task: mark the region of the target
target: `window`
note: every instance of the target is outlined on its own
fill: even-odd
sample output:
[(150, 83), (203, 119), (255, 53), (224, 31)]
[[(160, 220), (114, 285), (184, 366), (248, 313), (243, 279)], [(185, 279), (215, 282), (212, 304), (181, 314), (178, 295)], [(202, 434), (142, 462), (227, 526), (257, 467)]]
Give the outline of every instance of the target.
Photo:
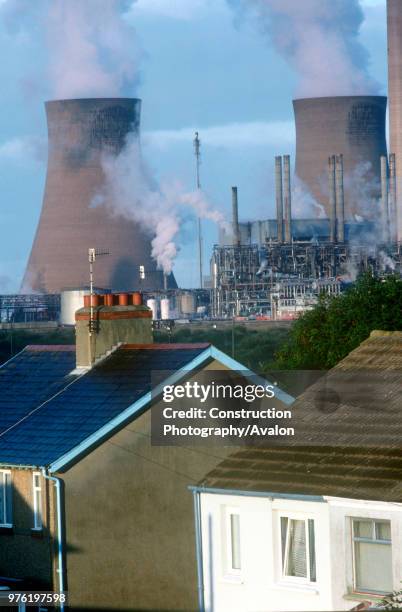
[(311, 582), (316, 582), (315, 532), (314, 531), (314, 520), (310, 519), (296, 519), (282, 516), (280, 520), (281, 525), (282, 571), (283, 576), (300, 579)]
[(12, 500), (11, 477), (11, 471), (2, 470), (0, 473), (0, 526), (12, 527)]
[(41, 530), (43, 525), (42, 518), (42, 502), (41, 487), (40, 472), (33, 472), (33, 496), (34, 518), (34, 529)]
[(226, 553), (225, 572), (232, 575), (240, 576), (241, 568), (241, 557), (240, 528), (241, 530), (240, 521), (240, 514), (238, 509), (230, 508), (226, 508)]
[(231, 570), (241, 570), (240, 530), (240, 515), (230, 513), (230, 534), (231, 538), (230, 542), (231, 556)]
[(356, 591), (367, 592), (389, 593), (393, 591), (392, 568), (391, 526), (389, 521), (366, 519), (352, 519), (352, 530), (354, 565), (354, 587)]

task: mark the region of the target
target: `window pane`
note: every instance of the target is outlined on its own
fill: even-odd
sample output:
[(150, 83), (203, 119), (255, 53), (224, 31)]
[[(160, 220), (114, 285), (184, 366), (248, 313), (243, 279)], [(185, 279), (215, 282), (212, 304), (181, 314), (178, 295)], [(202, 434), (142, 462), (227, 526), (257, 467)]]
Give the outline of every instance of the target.
[(4, 510), (5, 508), (4, 503), (5, 499), (4, 494), (5, 487), (3, 477), (3, 476), (0, 472), (0, 524), (4, 524), (5, 522)]
[(237, 514), (230, 514), (231, 534), (231, 550), (232, 560), (231, 558), (232, 565), (232, 569), (241, 569), (240, 544), (240, 516)]
[(390, 522), (388, 521), (384, 521), (382, 522), (376, 521), (376, 539), (381, 540), (386, 540), (390, 541), (391, 539), (391, 529)]
[(373, 521), (369, 520), (367, 521), (361, 520), (353, 521), (354, 527), (354, 537), (361, 537), (373, 539)]
[(310, 568), (310, 581), (315, 583), (316, 579), (316, 570), (315, 547), (315, 539), (314, 522), (313, 518), (308, 520), (309, 542), (309, 546)]
[(12, 491), (11, 478), (11, 474), (7, 473), (5, 475), (5, 490), (6, 500), (5, 509), (6, 513), (5, 522), (12, 525)]
[(281, 517), (281, 533), (282, 555), (282, 564), (283, 572), (286, 573), (285, 566), (286, 541), (287, 532), (288, 526), (288, 518), (286, 517)]
[(393, 589), (392, 578), (392, 568), (391, 545), (361, 542), (355, 542), (355, 556), (356, 588), (363, 591), (378, 591), (386, 593), (390, 593)]
[(306, 539), (305, 520), (289, 520), (288, 548), (287, 569), (286, 573), (288, 576), (303, 577), (307, 577)]

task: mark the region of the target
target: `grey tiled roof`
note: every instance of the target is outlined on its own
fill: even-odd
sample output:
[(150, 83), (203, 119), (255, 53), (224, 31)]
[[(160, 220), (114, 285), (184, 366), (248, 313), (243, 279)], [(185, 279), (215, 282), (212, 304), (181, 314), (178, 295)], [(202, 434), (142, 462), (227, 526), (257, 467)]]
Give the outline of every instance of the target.
[(326, 375), (297, 398), (291, 408), (293, 415), (292, 424), (296, 431), (295, 437), (284, 440), (273, 440), (268, 444), (235, 452), (221, 463), (200, 482), (203, 487), (246, 491), (312, 495), (324, 495), (362, 499), (402, 502), (402, 332), (382, 332), (376, 331)]
[[(6, 364), (3, 370), (3, 380), (13, 388), (14, 402), (24, 392), (27, 396), (24, 406), (18, 413), (8, 409), (8, 402), (12, 399), (9, 394), (7, 401), (0, 403), (0, 413), (13, 413), (15, 425), (0, 435), (0, 464), (46, 466), (67, 453), (116, 417), (151, 390), (154, 372), (164, 371), (168, 374), (184, 367), (205, 350), (209, 345), (129, 345), (120, 348), (83, 375), (73, 378), (65, 375), (75, 364), (75, 354), (70, 352), (73, 358), (72, 365), (66, 353), (63, 358), (60, 351), (52, 361), (37, 348), (36, 353), (44, 358), (37, 361), (27, 352), (28, 358), (22, 354), (20, 358)], [(36, 388), (34, 366), (39, 366), (36, 376), (40, 377), (43, 369), (45, 378), (39, 392)], [(55, 393), (51, 399), (46, 391), (46, 381), (50, 382)], [(59, 362), (64, 360), (70, 365), (63, 370)], [(31, 386), (35, 390), (33, 398), (29, 399)], [(49, 374), (55, 365), (54, 376)], [(0, 383), (0, 396), (4, 393)]]

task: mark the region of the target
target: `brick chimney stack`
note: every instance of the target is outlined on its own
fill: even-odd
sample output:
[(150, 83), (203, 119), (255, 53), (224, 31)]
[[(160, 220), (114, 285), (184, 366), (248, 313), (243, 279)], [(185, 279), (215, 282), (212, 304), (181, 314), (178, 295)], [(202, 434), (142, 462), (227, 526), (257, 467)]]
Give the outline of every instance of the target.
[(120, 344), (128, 344), (133, 343), (148, 344), (153, 342), (152, 329), (152, 311), (142, 303), (142, 297), (139, 292), (131, 293), (108, 294), (102, 295), (92, 295), (92, 309), (91, 305), (91, 296), (84, 296), (84, 307), (78, 310), (75, 315), (76, 325), (76, 367), (90, 367), (97, 361)]

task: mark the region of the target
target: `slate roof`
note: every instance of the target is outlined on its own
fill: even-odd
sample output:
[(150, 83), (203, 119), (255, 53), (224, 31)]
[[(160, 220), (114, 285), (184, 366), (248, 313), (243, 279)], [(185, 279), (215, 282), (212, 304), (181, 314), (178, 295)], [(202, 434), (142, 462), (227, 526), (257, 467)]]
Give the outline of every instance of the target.
[(240, 491), (344, 497), (348, 498), (402, 502), (402, 332), (375, 332), (356, 349), (318, 381), (297, 398), (291, 407), (296, 435), (283, 441), (273, 440), (267, 445), (237, 451), (222, 462), (202, 480), (199, 487)]
[(34, 409), (48, 398), (54, 395), (76, 377), (68, 374), (75, 368), (75, 346), (28, 346), (0, 368), (0, 433)]
[[(158, 344), (152, 345), (126, 345), (121, 347), (90, 370), (80, 375), (70, 375), (75, 365), (75, 347), (29, 347), (0, 369), (0, 412), (3, 428), (0, 434), (0, 464), (7, 465), (47, 466), (88, 438), (149, 392), (154, 384), (153, 373), (159, 371), (174, 372), (184, 367), (208, 348), (208, 344)], [(11, 413), (15, 415), (13, 425)], [(16, 413), (9, 406), (15, 406)]]

